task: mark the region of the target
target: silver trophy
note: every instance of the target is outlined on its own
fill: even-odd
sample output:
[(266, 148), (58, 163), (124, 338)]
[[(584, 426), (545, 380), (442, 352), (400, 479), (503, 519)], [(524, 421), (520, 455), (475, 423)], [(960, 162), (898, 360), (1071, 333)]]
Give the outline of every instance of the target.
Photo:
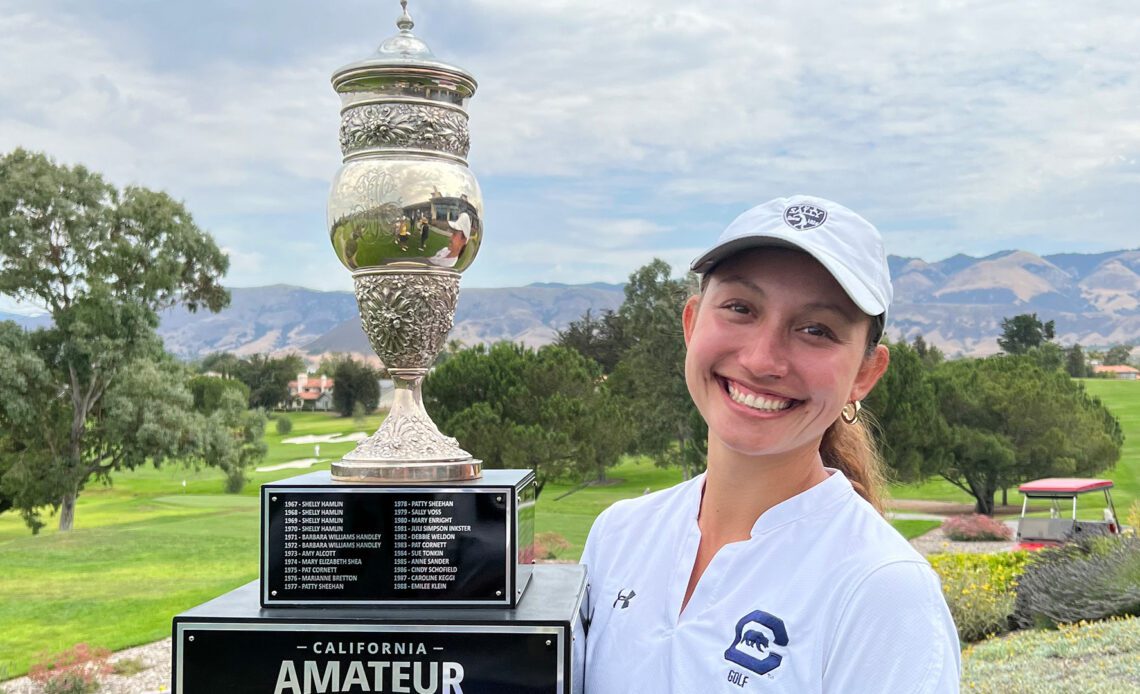
[(441, 433), (422, 406), (421, 383), (441, 349), (454, 321), (460, 274), (474, 260), (482, 239), (483, 202), (479, 187), (465, 160), (469, 147), (467, 103), (477, 86), (469, 72), (438, 60), (423, 41), (414, 35), (406, 0), (400, 0), (403, 11), (397, 22), (399, 33), (382, 42), (373, 57), (344, 66), (334, 73), (331, 83), (342, 99), (340, 134), (343, 164), (333, 181), (328, 204), (329, 235), (338, 257), (352, 271), (363, 329), (394, 382), (395, 392), (391, 411), (378, 430), (332, 467), (333, 479), (345, 481), (426, 482), (474, 479), (481, 476), (481, 462), (459, 447), (456, 440)]

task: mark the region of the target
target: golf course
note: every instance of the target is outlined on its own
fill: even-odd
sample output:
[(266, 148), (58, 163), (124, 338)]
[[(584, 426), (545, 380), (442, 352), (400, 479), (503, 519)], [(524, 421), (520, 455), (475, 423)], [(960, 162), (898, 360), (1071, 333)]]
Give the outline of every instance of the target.
[[(168, 637), (172, 615), (257, 578), (259, 542), (258, 485), (323, 468), (353, 448), (352, 434), (375, 430), (382, 418), (375, 415), (362, 422), (320, 413), (291, 413), (292, 431), (282, 436), (270, 425), (266, 438), (270, 451), (240, 495), (222, 494), (224, 479), (219, 471), (176, 466), (146, 467), (114, 475), (113, 485), (92, 485), (81, 492), (73, 532), (57, 533), (52, 518), (39, 534), (32, 535), (16, 513), (0, 514), (0, 647), (0, 681), (23, 674), (38, 657), (83, 643), (115, 650)], [(576, 560), (594, 518), (612, 502), (676, 484), (681, 478), (678, 469), (657, 467), (649, 460), (626, 459), (608, 472), (610, 483), (575, 490), (577, 485), (548, 483), (537, 506), (537, 530), (552, 559)], [(1120, 463), (1103, 475), (1116, 481), (1115, 504), (1122, 517), (1140, 495), (1140, 382), (1086, 380), (1088, 391), (1102, 398), (1120, 420), (1127, 438)], [(971, 503), (968, 495), (946, 483), (932, 480), (917, 486), (895, 486), (893, 497)], [(937, 520), (899, 520), (895, 528), (910, 538), (937, 526)], [(1097, 503), (1088, 503), (1084, 513), (1100, 514)], [(1011, 504), (1020, 499), (1011, 489)]]

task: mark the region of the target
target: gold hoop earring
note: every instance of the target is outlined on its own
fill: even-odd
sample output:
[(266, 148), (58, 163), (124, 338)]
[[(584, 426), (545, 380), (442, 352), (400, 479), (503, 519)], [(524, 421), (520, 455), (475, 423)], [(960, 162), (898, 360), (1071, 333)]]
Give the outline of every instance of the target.
[(841, 419), (847, 424), (853, 424), (858, 421), (861, 409), (861, 401), (853, 401), (846, 404), (842, 409), (840, 415)]

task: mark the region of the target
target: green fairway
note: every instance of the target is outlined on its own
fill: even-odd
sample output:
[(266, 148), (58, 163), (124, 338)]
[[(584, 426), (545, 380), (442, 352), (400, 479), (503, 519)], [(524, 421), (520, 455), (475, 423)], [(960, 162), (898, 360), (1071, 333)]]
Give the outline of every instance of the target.
[[(1128, 381), (1101, 379), (1081, 379), (1088, 392), (1100, 398), (1120, 422), (1125, 436), (1121, 458), (1114, 468), (1097, 475), (1114, 481), (1113, 498), (1118, 514), (1123, 518), (1130, 504), (1140, 500), (1140, 381)], [(919, 499), (973, 504), (973, 498), (945, 480), (933, 478), (920, 485), (895, 485), (890, 492), (893, 497), (903, 499)], [(1100, 518), (1105, 505), (1101, 494), (1089, 494), (1080, 499), (1079, 517), (1091, 519)], [(1021, 495), (1014, 489), (1009, 489), (1008, 499), (1010, 504), (1021, 505)], [(996, 501), (1000, 502), (1000, 493)]]
[(940, 526), (943, 521), (932, 520), (896, 519), (890, 521), (893, 527), (902, 534), (905, 538), (910, 539), (920, 536)]
[[(353, 442), (320, 444), (320, 463), (310, 467), (251, 473), (252, 480), (240, 495), (222, 495), (224, 476), (214, 469), (190, 469), (177, 466), (149, 467), (115, 475), (112, 486), (94, 485), (83, 491), (77, 507), (75, 530), (58, 534), (53, 517), (40, 535), (32, 536), (14, 512), (0, 515), (0, 654), (0, 671), (12, 677), (24, 673), (39, 653), (60, 651), (81, 642), (114, 650), (159, 639), (169, 634), (171, 616), (258, 577), (259, 534), (258, 485), (328, 467), (329, 462), (352, 450)], [(680, 470), (660, 468), (645, 459), (628, 459), (608, 472), (611, 482), (574, 491), (575, 485), (549, 483), (537, 504), (536, 531), (558, 533), (570, 543), (557, 558), (577, 561), (594, 518), (614, 501), (669, 487), (681, 481)], [(382, 418), (370, 417), (362, 427), (349, 419), (318, 413), (291, 414), (294, 427), (288, 436), (277, 435), (271, 423), (266, 439), (270, 449), (262, 468), (314, 456), (314, 443), (284, 443), (283, 439), (376, 430)], [(909, 538), (938, 524), (930, 521), (894, 521), (894, 526)]]
[[(166, 466), (145, 468), (115, 475), (112, 486), (94, 485), (83, 491), (77, 507), (75, 529), (69, 533), (57, 533), (53, 516), (40, 534), (33, 537), (15, 512), (0, 515), (0, 657), (0, 671), (12, 676), (23, 673), (39, 653), (60, 651), (79, 642), (115, 649), (152, 641), (169, 634), (172, 615), (258, 577), (259, 518), (257, 492), (261, 483), (307, 472), (301, 469), (251, 473), (252, 480), (241, 495), (222, 495), (224, 475), (216, 470)], [(313, 456), (313, 444), (285, 444), (281, 439), (376, 429), (382, 417), (370, 417), (363, 426), (327, 414), (301, 413), (293, 415), (294, 429), (287, 437), (276, 434), (271, 423), (266, 439), (270, 450), (263, 467)], [(326, 462), (311, 469), (327, 468), (328, 460), (348, 453), (354, 443), (321, 444), (321, 456)]]

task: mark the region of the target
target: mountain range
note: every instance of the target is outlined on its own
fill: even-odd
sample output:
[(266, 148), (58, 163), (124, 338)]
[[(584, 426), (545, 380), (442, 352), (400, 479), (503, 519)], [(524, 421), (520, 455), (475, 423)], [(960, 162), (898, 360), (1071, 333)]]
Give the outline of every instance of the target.
[[(1005, 251), (980, 258), (960, 254), (932, 264), (921, 259), (892, 256), (888, 259), (896, 293), (887, 324), (889, 337), (913, 339), (918, 334), (950, 355), (979, 356), (996, 352), (1001, 319), (1023, 313), (1036, 313), (1042, 321), (1054, 320), (1058, 343), (1102, 347), (1123, 343), (1140, 344), (1140, 253), (1139, 249), (1091, 254), (1070, 253), (1040, 256), (1023, 250)], [(360, 325), (356, 300), (350, 292), (324, 292), (284, 284), (264, 287), (231, 289), (231, 306), (217, 314), (190, 313), (178, 307), (163, 313), (159, 331), (169, 351), (188, 360), (219, 350), (242, 354), (298, 351), (314, 359), (328, 351), (372, 355)], [(554, 342), (559, 331), (588, 311), (617, 310), (624, 297), (623, 285), (601, 283), (578, 285), (540, 283), (523, 287), (461, 289), (454, 330), (449, 337), (468, 345), (506, 340), (537, 346)], [(47, 316), (32, 317), (0, 313), (0, 320), (11, 319), (32, 328), (49, 323)]]
[(1024, 313), (1036, 313), (1042, 321), (1055, 320), (1058, 343), (1105, 347), (1121, 343), (1140, 344), (1140, 249), (1092, 254), (1071, 253), (1039, 256), (1026, 251), (1004, 251), (981, 258), (959, 255), (932, 264), (919, 259), (892, 256), (888, 258), (896, 294), (888, 320), (888, 334), (910, 338), (918, 334), (948, 353), (975, 356), (996, 353), (1002, 318)]

